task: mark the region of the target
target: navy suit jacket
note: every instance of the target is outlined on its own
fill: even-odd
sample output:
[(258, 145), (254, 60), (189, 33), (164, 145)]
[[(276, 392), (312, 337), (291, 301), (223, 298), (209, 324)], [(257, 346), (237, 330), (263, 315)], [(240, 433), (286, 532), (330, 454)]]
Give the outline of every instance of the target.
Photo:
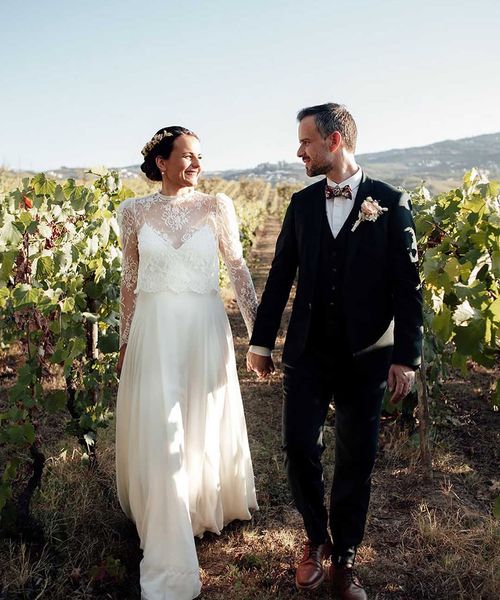
[[(345, 317), (350, 352), (355, 355), (381, 345), (393, 345), (392, 362), (416, 368), (420, 365), (422, 337), (422, 296), (418, 270), (415, 230), (408, 195), (385, 183), (363, 175), (348, 222), (344, 277), (341, 286), (342, 311)], [(303, 353), (308, 338), (319, 260), (321, 227), (325, 203), (325, 180), (321, 180), (292, 195), (276, 245), (276, 251), (258, 310), (250, 344), (273, 348), (283, 313), (294, 281), (297, 275), (296, 293), (283, 353), (283, 363), (293, 366)], [(388, 209), (374, 221), (363, 221), (351, 232), (351, 224), (356, 220), (362, 203), (369, 196)]]

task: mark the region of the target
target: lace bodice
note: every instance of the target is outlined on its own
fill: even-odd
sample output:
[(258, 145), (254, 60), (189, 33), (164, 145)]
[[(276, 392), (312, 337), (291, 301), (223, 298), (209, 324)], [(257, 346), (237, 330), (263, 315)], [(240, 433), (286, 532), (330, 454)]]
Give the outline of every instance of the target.
[(235, 210), (231, 199), (223, 194), (209, 195), (193, 191), (181, 196), (170, 197), (157, 193), (144, 197), (127, 199), (118, 208), (118, 220), (120, 227), (123, 256), (120, 302), (120, 347), (127, 342), (131, 323), (134, 312), (137, 292), (142, 291), (152, 293), (170, 290), (177, 293), (192, 292), (203, 294), (218, 291), (219, 265), (218, 248), (227, 267), (232, 285), (249, 334), (253, 327), (257, 306), (257, 300), (253, 284), (243, 256)]

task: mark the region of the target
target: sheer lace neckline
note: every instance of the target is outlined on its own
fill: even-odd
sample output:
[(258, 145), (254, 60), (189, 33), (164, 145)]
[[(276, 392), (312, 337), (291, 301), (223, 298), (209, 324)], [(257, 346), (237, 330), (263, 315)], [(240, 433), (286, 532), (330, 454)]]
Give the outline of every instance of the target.
[(186, 199), (192, 196), (195, 192), (195, 187), (191, 188), (187, 191), (181, 194), (177, 195), (166, 195), (161, 192), (162, 191), (157, 191), (155, 195), (156, 196), (160, 199), (165, 200), (172, 201)]

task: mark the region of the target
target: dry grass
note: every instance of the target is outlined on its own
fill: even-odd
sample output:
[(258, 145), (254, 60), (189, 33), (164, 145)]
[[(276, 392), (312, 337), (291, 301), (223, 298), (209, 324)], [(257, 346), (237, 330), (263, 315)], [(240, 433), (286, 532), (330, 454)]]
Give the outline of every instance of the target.
[[(457, 480), (460, 487), (460, 473), (437, 474), (433, 483), (423, 486), (417, 469), (403, 466), (394, 470), (392, 460), (378, 468), (365, 546), (359, 551), (358, 566), (371, 597), (381, 599), (495, 599), (499, 584), (499, 527), (484, 511), (472, 508), (452, 481)], [(114, 465), (112, 449), (102, 451), (99, 471), (91, 474), (80, 464), (79, 452), (53, 457), (49, 462), (42, 489), (36, 499), (36, 516), (44, 527), (47, 540), (36, 549), (6, 539), (0, 546), (0, 563), (4, 599), (47, 598), (62, 600), (68, 598), (138, 598), (138, 565), (140, 554), (134, 529), (119, 510), (114, 487)], [(267, 454), (263, 448), (253, 454), (258, 478), (260, 510), (254, 516), (253, 523), (232, 523), (220, 537), (209, 534), (197, 542), (203, 581), (203, 599), (290, 599), (302, 597), (293, 587), (294, 566), (303, 538), (300, 520), (290, 501), (280, 463), (274, 457), (277, 447), (275, 440)], [(118, 559), (124, 568), (124, 574), (107, 569), (100, 581), (96, 581), (95, 567), (106, 563), (109, 558)], [(331, 591), (326, 584), (315, 598), (329, 598)]]
[[(434, 454), (434, 479), (426, 484), (421, 477), (415, 440), (391, 419), (384, 420), (365, 541), (359, 552), (357, 565), (371, 600), (496, 600), (500, 593), (499, 525), (490, 515), (491, 500), (498, 483), (494, 478), (496, 450), (492, 441), (498, 437), (498, 414), (490, 411), (486, 398), (474, 398), (472, 406), (460, 404), (462, 413), (474, 411), (472, 422), (480, 425), (482, 434), (467, 443), (467, 428), (441, 428)], [(34, 599), (96, 599), (139, 600), (139, 550), (136, 531), (123, 515), (117, 502), (114, 477), (113, 426), (100, 434), (99, 470), (90, 473), (81, 463), (72, 441), (57, 440), (55, 423), (43, 484), (34, 501), (34, 513), (45, 529), (45, 540), (29, 547), (16, 541), (0, 540), (0, 600)], [(197, 542), (203, 585), (202, 600), (288, 600), (310, 598), (333, 598), (327, 583), (315, 595), (299, 594), (294, 587), (294, 568), (303, 540), (301, 521), (293, 507), (283, 469), (280, 445), (281, 411), (281, 382), (278, 374), (265, 384), (255, 381), (242, 366), (246, 340), (241, 319), (230, 309), (240, 369), (240, 379), (244, 398), (260, 508), (250, 523), (232, 523), (218, 536), (209, 534)], [(492, 375), (484, 372), (468, 385), (462, 381), (455, 392), (456, 381), (448, 385), (448, 396), (456, 401), (488, 386)], [(329, 418), (326, 431), (325, 474), (328, 486), (332, 475), (334, 413)], [(258, 285), (266, 274), (269, 246), (260, 246), (260, 260), (254, 270)], [(277, 232), (269, 229), (270, 240)]]
[[(3, 593), (5, 598), (50, 598), (55, 599), (108, 597), (104, 594), (111, 587), (116, 598), (139, 597), (128, 595), (138, 574), (139, 549), (135, 530), (122, 513), (117, 501), (114, 483), (114, 454), (112, 444), (101, 451), (99, 469), (92, 473), (80, 461), (81, 453), (76, 448), (69, 454), (65, 451), (48, 459), (42, 487), (34, 499), (34, 516), (43, 527), (45, 539), (29, 546), (5, 540), (0, 544), (0, 567), (2, 575)], [(96, 567), (106, 562), (108, 558), (119, 558), (128, 571), (124, 578), (116, 569), (108, 569), (109, 573), (100, 576), (94, 572)]]

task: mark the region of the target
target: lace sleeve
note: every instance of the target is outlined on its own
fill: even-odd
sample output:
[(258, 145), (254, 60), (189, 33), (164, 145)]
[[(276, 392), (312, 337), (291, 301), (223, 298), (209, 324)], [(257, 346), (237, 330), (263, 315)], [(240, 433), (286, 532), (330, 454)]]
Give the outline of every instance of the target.
[(253, 283), (247, 266), (243, 256), (243, 252), (239, 234), (238, 224), (236, 214), (232, 200), (224, 194), (220, 193), (216, 195), (217, 207), (217, 224), (219, 248), (223, 259), (228, 269), (229, 275), (239, 307), (247, 328), (249, 336), (251, 335), (257, 309), (257, 299)]
[(137, 281), (139, 258), (137, 239), (137, 231), (134, 210), (132, 203), (125, 201), (118, 207), (117, 217), (120, 229), (120, 235), (122, 246), (122, 271), (120, 293), (120, 348), (127, 343), (131, 324), (134, 312), (136, 300), (135, 292)]

